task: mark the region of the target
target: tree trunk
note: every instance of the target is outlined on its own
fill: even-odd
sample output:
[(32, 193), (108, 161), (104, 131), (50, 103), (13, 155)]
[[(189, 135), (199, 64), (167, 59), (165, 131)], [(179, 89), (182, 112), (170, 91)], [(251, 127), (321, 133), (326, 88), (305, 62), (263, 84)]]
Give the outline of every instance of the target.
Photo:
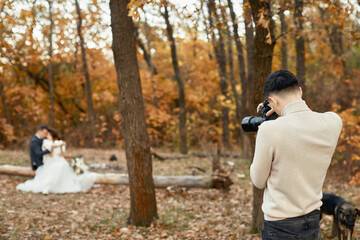
[(147, 50), (144, 44), (139, 37), (138, 29), (135, 30), (136, 38), (136, 42), (143, 52), (145, 61), (150, 69), (151, 75), (151, 80), (153, 92), (153, 96), (154, 104), (157, 109), (159, 108), (158, 101), (156, 85), (154, 80), (154, 76), (158, 74), (158, 72), (154, 65), (153, 65), (151, 53), (151, 46), (149, 33), (149, 29), (145, 16), (145, 36), (146, 38)]
[(53, 46), (52, 41), (53, 27), (52, 8), (52, 1), (50, 0), (48, 0), (49, 10), (50, 29), (49, 38), (49, 57), (48, 76), (49, 87), (50, 103), (49, 123), (49, 124), (52, 128), (54, 125), (54, 96), (53, 83), (52, 66), (52, 62)]
[(125, 142), (125, 147), (130, 186), (130, 195), (131, 201), (129, 221), (130, 224), (148, 226), (158, 217), (157, 210), (154, 183), (152, 175), (152, 161), (149, 140), (145, 120), (143, 99), (139, 71), (137, 60), (134, 33), (134, 25), (131, 17), (128, 16), (128, 12), (127, 5), (129, 1), (110, 0), (111, 22), (113, 37), (113, 50), (121, 101), (120, 107), (123, 123), (123, 134)]
[(4, 116), (8, 124), (11, 124), (11, 120), (6, 99), (6, 95), (5, 94), (3, 81), (0, 80), (0, 94), (2, 102), (4, 114)]
[[(236, 88), (235, 76), (234, 71), (232, 43), (232, 37), (230, 32), (230, 28), (227, 23), (227, 20), (224, 14), (224, 12), (222, 12), (223, 22), (226, 23), (227, 32), (228, 58), (230, 77), (230, 82), (235, 101), (235, 108), (236, 106), (235, 114), (237, 123), (236, 126), (237, 137), (241, 138), (240, 137), (242, 134), (240, 127), (241, 119), (242, 114), (243, 116), (246, 115), (242, 113), (242, 109), (243, 109), (240, 104), (240, 98)], [(234, 33), (235, 41), (236, 43), (238, 36), (239, 35)], [(245, 77), (245, 70), (244, 72), (243, 71)], [(232, 6), (231, 4), (231, 8), (232, 10)], [(234, 30), (235, 32), (235, 28), (234, 26)], [(236, 30), (237, 32), (237, 27)]]
[[(255, 51), (254, 60), (255, 66), (253, 75), (254, 79), (254, 88), (255, 90), (253, 98), (253, 104), (256, 105), (263, 101), (263, 88), (264, 82), (267, 77), (271, 72), (272, 59), (275, 42), (275, 38), (274, 34), (275, 24), (272, 18), (272, 14), (271, 10), (270, 1), (256, 0), (250, 0), (252, 15), (256, 25), (255, 46)], [(253, 230), (257, 231), (261, 231), (263, 224), (264, 218), (263, 213), (261, 209), (263, 194), (263, 190), (256, 189), (254, 185), (253, 198)], [(269, 22), (268, 28), (264, 28), (263, 24), (259, 22), (260, 16), (259, 12), (263, 15), (263, 19)], [(255, 143), (255, 137), (252, 142)]]
[(305, 64), (305, 43), (303, 35), (303, 18), (302, 14), (303, 10), (303, 4), (304, 4), (303, 0), (295, 0), (294, 19), (296, 31), (295, 37), (296, 59), (296, 75), (302, 88), (304, 94), (306, 91), (306, 86), (305, 75), (306, 71)]
[(245, 102), (247, 107), (247, 113), (253, 112), (254, 107), (252, 99), (253, 99), (254, 91), (253, 85), (254, 79), (253, 80), (254, 68), (254, 53), (255, 49), (254, 44), (254, 33), (252, 15), (251, 8), (249, 2), (249, 0), (244, 0), (244, 12), (245, 18), (244, 16), (246, 44), (247, 58), (247, 84), (248, 88), (243, 91), (246, 91), (246, 99), (242, 99), (243, 104), (245, 100)]
[(246, 79), (245, 64), (243, 49), (243, 48), (238, 32), (238, 21), (234, 12), (232, 2), (231, 0), (228, 0), (228, 5), (233, 25), (233, 30), (235, 41), (237, 52), (238, 60), (242, 90), (241, 99), (242, 105), (240, 114), (244, 117), (247, 113), (246, 104), (247, 99), (247, 95), (246, 93), (248, 90), (248, 83)]
[(151, 50), (151, 45), (149, 33), (149, 27), (147, 23), (146, 16), (145, 19), (145, 29), (146, 47), (145, 45), (141, 40), (139, 37), (139, 30), (135, 25), (136, 44), (137, 42), (137, 44), (143, 52), (144, 58), (153, 75), (157, 75), (158, 73), (158, 72), (156, 68), (152, 63)]
[[(247, 63), (247, 70), (246, 89), (243, 90), (245, 94), (242, 98), (242, 102), (246, 107), (246, 111), (247, 109), (246, 116), (253, 112), (255, 108), (253, 102), (254, 88), (253, 84), (254, 80), (253, 78), (254, 74), (254, 50), (255, 52), (254, 43), (254, 33), (252, 15), (251, 8), (250, 4), (248, 0), (244, 0), (243, 5), (244, 13), (245, 33), (246, 41)], [(243, 143), (242, 147), (244, 157), (251, 158), (253, 153), (253, 148), (251, 136), (250, 134), (243, 134)]]
[(91, 87), (89, 73), (87, 64), (87, 60), (86, 56), (84, 39), (82, 35), (81, 29), (82, 25), (82, 19), (79, 5), (78, 0), (75, 0), (77, 15), (78, 13), (78, 22), (77, 29), (79, 37), (83, 64), (83, 69), (85, 77), (85, 85), (87, 97), (88, 114), (90, 126), (89, 130), (91, 135), (90, 144), (91, 147), (94, 147), (95, 140), (96, 136), (95, 125), (95, 118), (92, 99)]
[(285, 19), (284, 10), (285, 12), (285, 3), (282, 3), (281, 8), (279, 13), (281, 24), (281, 35), (282, 33), (281, 41), (282, 45), (281, 46), (282, 64), (282, 69), (287, 69), (287, 40), (286, 36), (287, 30), (287, 25)]
[[(203, 23), (205, 27), (205, 31), (207, 39), (207, 42), (210, 43), (209, 31), (208, 26), (206, 19), (205, 13), (204, 11), (204, 7), (203, 0), (201, 2), (201, 12), (204, 18), (204, 22)], [(213, 56), (210, 52), (209, 55), (209, 59), (213, 59)]]
[(157, 93), (157, 90), (154, 78), (155, 75), (157, 75), (157, 71), (152, 61), (151, 48), (151, 43), (149, 29), (149, 25), (148, 25), (146, 17), (145, 18), (145, 34), (147, 46), (148, 52), (149, 64), (151, 71), (151, 79), (153, 92), (154, 104), (157, 109), (159, 108)]
[[(221, 91), (226, 100), (230, 100), (227, 91), (227, 83), (226, 62), (226, 57), (223, 38), (220, 27), (217, 28), (219, 40), (217, 41), (214, 31), (214, 26), (218, 25), (219, 21), (219, 18), (216, 12), (215, 1), (213, 0), (209, 0), (208, 4), (209, 16), (209, 20), (211, 31), (213, 45), (216, 58), (219, 69), (220, 81), (220, 85)], [(224, 106), (222, 108), (222, 117), (223, 141), (223, 145), (225, 149), (230, 149), (229, 121), (229, 108)], [(212, 16), (215, 16), (216, 24), (213, 24)]]
[(180, 109), (179, 114), (179, 123), (180, 143), (180, 151), (183, 155), (187, 153), (187, 138), (186, 117), (185, 96), (185, 92), (183, 82), (181, 78), (180, 70), (178, 64), (177, 55), (176, 51), (175, 40), (173, 37), (173, 32), (172, 27), (169, 21), (168, 7), (166, 4), (165, 8), (165, 11), (163, 15), (164, 18), (166, 23), (167, 29), (168, 40), (169, 40), (171, 47), (171, 53), (173, 68), (174, 68), (175, 78), (177, 82), (178, 86), (179, 98), (179, 105)]

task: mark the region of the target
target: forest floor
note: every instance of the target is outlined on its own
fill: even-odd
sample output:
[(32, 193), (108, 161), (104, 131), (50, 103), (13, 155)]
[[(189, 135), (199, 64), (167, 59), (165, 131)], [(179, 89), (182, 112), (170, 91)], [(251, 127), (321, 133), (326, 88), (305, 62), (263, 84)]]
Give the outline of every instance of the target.
[[(20, 192), (15, 189), (16, 185), (25, 181), (26, 177), (0, 175), (0, 239), (84, 239), (88, 240), (95, 239), (260, 239), (260, 234), (250, 234), (252, 210), (252, 186), (249, 175), (249, 169), (250, 161), (243, 159), (228, 159), (235, 163), (235, 169), (231, 176), (234, 183), (227, 193), (214, 189), (189, 189), (181, 193), (177, 193), (164, 189), (156, 189), (157, 205), (159, 218), (149, 228), (130, 226), (126, 225), (130, 205), (129, 190), (128, 186), (104, 185), (98, 186), (86, 193), (66, 194), (52, 194), (46, 195)], [(179, 160), (153, 161), (154, 175), (190, 175), (192, 171), (191, 167), (195, 166), (205, 169), (208, 175), (211, 170), (211, 159), (192, 158)], [(69, 149), (67, 155), (83, 155), (86, 164), (104, 164), (117, 168), (117, 172), (126, 172), (125, 152), (117, 150)], [(333, 169), (330, 173), (325, 182), (324, 190), (334, 192), (359, 207), (360, 203), (360, 189), (349, 185)], [(25, 166), (29, 166), (28, 152), (18, 151), (0, 150), (0, 164), (7, 164)], [(329, 215), (321, 220), (321, 228), (323, 239), (330, 238), (332, 219)], [(360, 239), (360, 229), (356, 226), (354, 234), (354, 239)], [(112, 162), (108, 160), (114, 153), (119, 160)]]

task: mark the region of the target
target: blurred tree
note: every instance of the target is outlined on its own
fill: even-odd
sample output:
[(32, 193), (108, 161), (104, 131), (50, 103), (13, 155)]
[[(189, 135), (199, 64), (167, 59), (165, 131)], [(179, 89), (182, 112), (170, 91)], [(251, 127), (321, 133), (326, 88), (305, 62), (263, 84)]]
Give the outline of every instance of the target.
[(85, 78), (85, 84), (87, 100), (88, 114), (89, 121), (90, 125), (90, 129), (87, 130), (89, 130), (91, 134), (89, 143), (90, 147), (94, 147), (96, 135), (95, 122), (95, 116), (94, 112), (92, 96), (91, 85), (88, 67), (84, 39), (82, 33), (82, 19), (80, 7), (78, 1), (79, 0), (75, 0), (76, 9), (78, 16), (78, 23), (77, 27), (78, 35), (80, 40), (80, 44), (82, 57), (83, 66), (83, 70)]
[(180, 151), (182, 154), (186, 154), (188, 150), (187, 149), (187, 139), (186, 116), (186, 112), (185, 95), (184, 84), (182, 80), (178, 62), (178, 59), (176, 49), (175, 40), (173, 36), (173, 30), (169, 20), (168, 3), (164, 1), (164, 7), (165, 11), (162, 14), (165, 20), (166, 24), (166, 29), (169, 42), (170, 42), (172, 63), (175, 75), (175, 78), (178, 85), (179, 101), (179, 124), (180, 146)]
[[(254, 61), (255, 65), (253, 74), (254, 78), (254, 89), (253, 104), (256, 106), (263, 101), (263, 91), (262, 91), (265, 80), (271, 71), (273, 52), (276, 41), (274, 32), (275, 28), (275, 23), (272, 18), (271, 5), (269, 0), (265, 1), (261, 0), (248, 0), (251, 6), (252, 14), (256, 27), (256, 32), (254, 44), (255, 49), (254, 56)], [(263, 196), (263, 190), (257, 189), (254, 185), (253, 190), (253, 230), (258, 231), (263, 228), (264, 217), (261, 208)]]
[(4, 89), (4, 84), (2, 80), (0, 80), (0, 94), (2, 102), (3, 109), (3, 113), (6, 120), (8, 124), (11, 124), (11, 120), (8, 108), (6, 97)]
[(49, 34), (49, 57), (48, 76), (49, 87), (50, 103), (50, 109), (49, 120), (49, 124), (52, 128), (54, 125), (54, 95), (53, 84), (52, 65), (53, 45), (52, 37), (53, 33), (53, 26), (52, 7), (52, 1), (50, 0), (48, 0), (49, 10), (50, 31)]
[[(231, 36), (229, 25), (226, 23), (227, 19), (223, 17), (225, 23), (227, 27), (228, 49), (228, 59), (230, 71), (230, 81), (233, 94), (234, 94), (236, 110), (236, 120), (237, 122), (236, 127), (238, 138), (245, 134), (240, 130), (240, 124), (242, 119), (241, 116), (245, 116), (247, 111), (246, 110), (246, 94), (247, 85), (245, 71), (245, 63), (243, 51), (243, 47), (238, 33), (238, 21), (234, 12), (232, 2), (231, 0), (228, 0), (228, 6), (230, 13), (233, 29), (234, 40), (236, 45), (238, 60), (240, 76), (242, 90), (241, 94), (242, 106), (240, 102), (240, 98), (236, 88), (236, 84), (235, 80), (233, 63), (232, 40), (233, 40)], [(222, 10), (223, 16), (225, 11)]]
[[(229, 109), (226, 105), (226, 103), (231, 101), (228, 95), (227, 89), (228, 87), (227, 81), (226, 62), (226, 56), (223, 37), (222, 33), (221, 24), (219, 17), (216, 11), (215, 0), (209, 0), (208, 3), (209, 16), (209, 20), (211, 31), (212, 41), (215, 54), (218, 65), (220, 78), (220, 86), (223, 97), (222, 116), (222, 129), (223, 145), (225, 149), (230, 149), (230, 143), (229, 122)], [(217, 31), (218, 35), (218, 40), (216, 37), (215, 30)], [(215, 24), (213, 23), (215, 19)]]
[(287, 0), (282, 0), (280, 3), (280, 7), (279, 14), (281, 25), (281, 57), (282, 55), (281, 60), (282, 61), (281, 68), (283, 69), (287, 69), (287, 36), (286, 38), (287, 30), (287, 23), (286, 23), (284, 11), (287, 10), (286, 1)]
[(243, 2), (244, 18), (245, 29), (247, 60), (247, 80), (248, 88), (243, 89), (243, 90), (246, 94), (246, 99), (242, 98), (242, 102), (246, 101), (247, 110), (248, 114), (253, 111), (254, 107), (252, 99), (253, 99), (254, 91), (253, 84), (254, 80), (253, 76), (254, 72), (254, 49), (255, 51), (254, 42), (254, 37), (253, 20), (252, 16), (251, 7), (249, 3), (249, 0), (244, 0)]
[(294, 16), (295, 30), (295, 37), (296, 59), (296, 76), (299, 81), (300, 85), (302, 88), (303, 94), (306, 94), (306, 80), (305, 75), (306, 71), (305, 64), (305, 43), (303, 29), (303, 24), (304, 20), (303, 17), (303, 13), (304, 1), (302, 0), (295, 0)]

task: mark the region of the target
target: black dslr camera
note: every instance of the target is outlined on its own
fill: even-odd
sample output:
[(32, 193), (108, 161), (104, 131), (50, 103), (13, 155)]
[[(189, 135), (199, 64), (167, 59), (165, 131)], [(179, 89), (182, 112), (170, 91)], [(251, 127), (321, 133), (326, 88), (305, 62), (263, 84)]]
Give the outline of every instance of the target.
[(241, 126), (242, 124), (242, 129), (246, 132), (255, 132), (258, 130), (258, 126), (265, 121), (270, 120), (275, 120), (278, 116), (275, 112), (271, 115), (267, 117), (266, 114), (271, 108), (268, 106), (269, 102), (267, 99), (263, 102), (263, 105), (259, 110), (260, 117), (252, 116), (245, 117), (242, 121)]

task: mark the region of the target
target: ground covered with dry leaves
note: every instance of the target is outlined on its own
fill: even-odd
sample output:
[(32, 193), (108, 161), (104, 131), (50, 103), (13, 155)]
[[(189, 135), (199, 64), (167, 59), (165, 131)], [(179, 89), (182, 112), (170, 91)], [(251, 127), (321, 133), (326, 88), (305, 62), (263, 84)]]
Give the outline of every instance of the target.
[[(163, 189), (156, 189), (157, 204), (159, 217), (149, 228), (126, 225), (130, 202), (129, 195), (129, 188), (125, 186), (105, 185), (97, 186), (87, 193), (65, 194), (60, 195), (54, 194), (46, 195), (20, 192), (15, 189), (16, 185), (27, 180), (23, 177), (0, 175), (0, 239), (136, 239), (260, 239), (260, 234), (249, 233), (251, 226), (252, 196), (252, 186), (249, 176), (249, 169), (250, 161), (243, 159), (221, 159), (224, 161), (229, 160), (235, 163), (235, 169), (231, 176), (234, 183), (227, 193), (212, 189), (189, 189), (185, 191), (175, 191)], [(67, 154), (71, 156), (83, 155), (85, 162), (100, 167), (97, 171), (126, 172), (126, 163), (123, 151), (111, 150), (69, 149)], [(210, 174), (211, 166), (211, 159), (189, 159), (160, 161), (154, 160), (154, 175), (187, 175), (193, 173), (193, 165), (207, 170), (205, 174)], [(349, 185), (336, 174), (329, 174), (324, 187), (326, 191), (331, 191), (340, 195), (355, 205), (360, 206), (360, 190)], [(0, 164), (7, 164), (29, 166), (28, 152), (0, 150)], [(327, 215), (321, 222), (323, 239), (330, 238), (332, 218)], [(354, 235), (355, 239), (360, 239), (360, 231), (356, 227)], [(108, 160), (113, 153), (119, 160), (112, 162)]]

